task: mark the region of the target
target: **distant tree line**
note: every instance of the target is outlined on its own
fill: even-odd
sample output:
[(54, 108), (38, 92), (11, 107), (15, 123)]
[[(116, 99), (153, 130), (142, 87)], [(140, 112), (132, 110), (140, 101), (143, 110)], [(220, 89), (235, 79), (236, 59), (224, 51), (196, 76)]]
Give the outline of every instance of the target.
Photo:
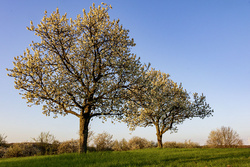
[[(36, 138), (32, 138), (33, 142), (19, 143), (9, 144), (6, 140), (7, 136), (3, 134), (0, 134), (0, 158), (21, 157), (27, 156), (42, 155), (50, 155), (68, 153), (74, 153), (78, 152), (79, 148), (79, 140), (74, 140), (74, 139), (62, 142), (56, 141), (55, 136), (47, 132), (43, 132)], [(101, 133), (96, 135), (91, 131), (90, 132), (89, 140), (93, 142), (88, 147), (89, 151), (125, 151), (139, 149), (149, 148), (153, 148), (158, 146), (158, 144), (154, 142), (141, 137), (135, 136), (128, 140), (124, 139), (118, 140), (113, 140), (113, 136), (106, 132)], [(190, 140), (186, 140), (185, 142), (163, 142), (163, 148), (196, 148), (211, 147), (224, 148), (239, 147), (243, 145), (242, 141), (239, 137), (238, 133), (229, 127), (221, 127), (220, 129), (214, 130), (208, 135), (207, 145), (201, 146), (197, 143)]]

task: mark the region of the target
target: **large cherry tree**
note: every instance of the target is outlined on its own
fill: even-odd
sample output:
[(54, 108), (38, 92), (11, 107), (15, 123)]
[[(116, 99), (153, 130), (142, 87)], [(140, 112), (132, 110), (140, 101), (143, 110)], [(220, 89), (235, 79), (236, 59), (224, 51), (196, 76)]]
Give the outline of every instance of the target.
[(35, 27), (31, 20), (31, 26), (26, 28), (35, 33), (36, 36), (40, 37), (40, 42), (32, 42), (23, 55), (15, 57), (14, 65), (13, 69), (6, 69), (9, 71), (8, 75), (15, 78), (15, 88), (21, 90), (21, 95), (29, 103), (37, 105), (43, 105), (43, 113), (47, 115), (54, 114), (56, 118), (58, 114), (64, 115), (72, 114), (79, 118), (80, 124), (80, 148), (79, 152), (87, 152), (87, 146), (88, 128), (91, 118), (96, 117), (111, 117), (115, 118), (122, 116), (126, 102), (131, 98), (127, 92), (129, 90), (135, 90), (142, 81), (142, 76), (146, 68), (135, 55), (131, 53), (131, 49), (135, 44), (133, 38), (128, 37), (129, 30), (123, 28), (119, 20), (110, 20), (108, 12), (111, 6), (104, 4), (97, 7), (93, 4), (88, 13), (83, 9), (83, 16), (79, 15), (74, 19), (67, 19), (67, 14), (61, 15), (58, 9), (50, 15), (45, 14), (40, 23)]

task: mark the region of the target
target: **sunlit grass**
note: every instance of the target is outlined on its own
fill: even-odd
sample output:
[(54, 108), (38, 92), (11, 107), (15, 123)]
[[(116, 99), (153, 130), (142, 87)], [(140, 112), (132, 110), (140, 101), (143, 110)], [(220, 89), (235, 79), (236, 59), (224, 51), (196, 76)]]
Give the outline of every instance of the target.
[(111, 167), (122, 166), (158, 166), (195, 167), (206, 167), (204, 166), (211, 167), (217, 166), (220, 167), (225, 167), (229, 166), (236, 167), (245, 167), (250, 166), (250, 148), (217, 149), (201, 149), (198, 148), (194, 149), (147, 149), (130, 151), (116, 152), (91, 152), (87, 154), (67, 154), (48, 156), (42, 156), (30, 157), (18, 158), (0, 159), (0, 167), (17, 167), (21, 166), (30, 167), (37, 167), (35, 166), (48, 167), (53, 166), (57, 167), (65, 166), (80, 167), (85, 166), (102, 167), (107, 166)]

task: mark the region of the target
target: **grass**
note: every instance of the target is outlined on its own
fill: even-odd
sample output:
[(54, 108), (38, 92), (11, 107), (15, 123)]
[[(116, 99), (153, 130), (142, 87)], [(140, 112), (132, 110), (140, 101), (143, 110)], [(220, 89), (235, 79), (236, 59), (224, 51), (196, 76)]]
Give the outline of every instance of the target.
[(130, 151), (116, 152), (91, 152), (87, 154), (65, 154), (49, 156), (42, 156), (28, 157), (18, 158), (0, 159), (0, 167), (17, 167), (21, 166), (30, 167), (77, 167), (87, 166), (100, 167), (108, 167), (147, 166), (177, 167), (230, 167), (250, 167), (250, 148), (241, 148), (209, 149), (202, 148), (182, 149), (160, 149), (154, 148), (152, 149), (147, 149)]

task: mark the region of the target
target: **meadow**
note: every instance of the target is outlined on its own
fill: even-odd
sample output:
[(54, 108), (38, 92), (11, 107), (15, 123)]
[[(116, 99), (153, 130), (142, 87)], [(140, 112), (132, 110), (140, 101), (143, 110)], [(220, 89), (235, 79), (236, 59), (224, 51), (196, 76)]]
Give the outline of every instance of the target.
[(79, 154), (75, 153), (67, 154), (56, 155), (42, 156), (24, 157), (14, 158), (0, 159), (0, 167), (44, 167), (80, 167), (84, 166), (99, 167), (115, 167), (119, 166), (124, 167), (147, 166), (182, 167), (250, 167), (250, 148), (163, 148), (165, 149), (149, 148), (151, 149), (146, 149), (126, 151), (110, 151), (90, 152), (86, 154)]

